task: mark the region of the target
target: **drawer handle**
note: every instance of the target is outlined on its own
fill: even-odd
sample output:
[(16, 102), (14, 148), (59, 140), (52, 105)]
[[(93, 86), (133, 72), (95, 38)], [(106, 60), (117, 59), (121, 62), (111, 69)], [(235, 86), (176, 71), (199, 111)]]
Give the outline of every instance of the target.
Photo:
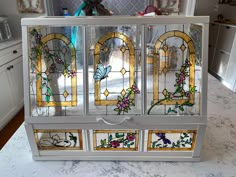
[(7, 70), (10, 70), (15, 67), (13, 65), (9, 65), (11, 66), (7, 67)]
[(225, 54), (225, 52), (221, 51), (220, 52), (221, 54)]
[(17, 54), (19, 52), (17, 50), (13, 50), (13, 54)]
[(115, 123), (109, 122), (102, 117), (97, 117), (96, 120), (98, 122), (102, 121), (103, 122), (108, 125), (119, 125), (129, 120), (131, 120), (131, 117), (126, 117), (121, 121), (117, 123)]
[(230, 29), (230, 26), (226, 26), (226, 29)]

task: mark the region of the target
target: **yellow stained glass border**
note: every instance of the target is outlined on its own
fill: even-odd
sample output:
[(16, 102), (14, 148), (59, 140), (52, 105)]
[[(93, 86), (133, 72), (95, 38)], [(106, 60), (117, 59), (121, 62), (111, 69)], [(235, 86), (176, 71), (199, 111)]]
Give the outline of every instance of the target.
[[(39, 150), (83, 150), (83, 145), (82, 130), (65, 130), (59, 129), (61, 130), (55, 129), (56, 130), (40, 129), (36, 129), (38, 130), (34, 130), (34, 133), (35, 141)], [(79, 147), (57, 147), (53, 146), (49, 147), (44, 147), (40, 146), (39, 140), (38, 133), (67, 133), (69, 132), (74, 133), (78, 133), (79, 145)]]
[[(135, 80), (135, 49), (133, 44), (129, 37), (119, 32), (110, 32), (108, 33), (99, 39), (95, 46), (94, 57), (94, 71), (96, 70), (97, 66), (100, 62), (100, 52), (101, 48), (106, 41), (110, 39), (116, 38), (120, 39), (127, 44), (127, 45), (129, 52), (129, 87), (133, 87), (132, 86)], [(95, 105), (105, 106), (108, 105), (115, 105), (117, 104), (117, 100), (102, 100), (101, 97), (101, 81), (95, 81)]]
[[(77, 76), (75, 76), (71, 78), (71, 101), (62, 101), (58, 102), (54, 101), (46, 102), (47, 101), (42, 101), (42, 90), (40, 87), (42, 82), (42, 78), (40, 77), (36, 82), (37, 106), (41, 107), (50, 106), (76, 106), (77, 104)], [(74, 71), (76, 71), (76, 53), (75, 48), (71, 42), (67, 37), (62, 34), (59, 34), (55, 33), (53, 34), (49, 34), (43, 37), (41, 40), (42, 43), (45, 44), (49, 41), (51, 40), (58, 39), (63, 41), (71, 50), (71, 69)], [(42, 60), (41, 56), (38, 56), (36, 64), (37, 71), (39, 71), (35, 74), (37, 74), (40, 72), (42, 72)]]
[[(93, 130), (93, 149), (97, 151), (138, 151), (139, 141), (139, 130)], [(135, 147), (133, 148), (97, 148), (97, 137), (96, 135), (100, 133), (135, 133)]]
[[(195, 148), (196, 140), (197, 131), (195, 130), (148, 130), (148, 132), (147, 151), (191, 151)], [(193, 135), (192, 140), (192, 144), (190, 148), (173, 148), (169, 147), (161, 148), (153, 148), (151, 147), (152, 141), (152, 135), (155, 133), (181, 133), (179, 134), (184, 133), (188, 133), (188, 134), (192, 133)]]
[[(159, 58), (159, 50), (161, 50), (161, 47), (164, 41), (169, 38), (173, 37), (177, 37), (182, 39), (187, 43), (189, 51), (189, 60), (191, 64), (190, 68), (189, 69), (189, 88), (194, 88), (195, 86), (195, 49), (194, 44), (190, 36), (185, 33), (181, 31), (173, 30), (175, 31), (169, 31), (162, 35), (156, 40), (154, 49), (155, 49), (154, 55), (153, 58), (153, 101), (154, 103), (158, 102), (159, 98), (159, 89), (158, 80), (159, 76), (158, 69), (158, 64), (160, 63)], [(177, 103), (181, 105), (182, 104), (187, 101), (193, 104), (194, 104), (195, 97), (195, 93), (190, 93), (190, 99), (181, 99), (165, 100), (160, 104), (165, 105), (174, 105)]]

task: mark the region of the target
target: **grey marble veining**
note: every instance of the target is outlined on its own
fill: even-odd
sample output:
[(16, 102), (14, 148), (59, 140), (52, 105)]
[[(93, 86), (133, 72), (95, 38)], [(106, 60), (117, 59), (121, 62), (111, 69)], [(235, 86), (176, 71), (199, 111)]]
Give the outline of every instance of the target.
[(119, 162), (105, 161), (107, 162), (84, 161), (33, 161), (31, 157), (31, 152), (23, 125), (21, 126), (10, 140), (0, 152), (0, 176), (3, 177), (236, 177), (236, 98), (236, 94), (227, 89), (218, 81), (209, 75), (208, 100), (208, 124), (204, 144), (202, 150), (202, 158), (201, 162)]

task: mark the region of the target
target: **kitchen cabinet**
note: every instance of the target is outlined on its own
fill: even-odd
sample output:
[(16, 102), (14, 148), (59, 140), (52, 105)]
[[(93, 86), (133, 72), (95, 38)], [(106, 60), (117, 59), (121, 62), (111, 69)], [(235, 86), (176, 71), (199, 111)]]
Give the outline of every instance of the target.
[(22, 57), (21, 40), (14, 40), (2, 43), (3, 44), (0, 48), (0, 84), (1, 82), (0, 91), (0, 129), (1, 129), (5, 126), (7, 122), (9, 122), (14, 115), (22, 108), (23, 104), (23, 74)]
[(231, 89), (231, 90), (236, 91), (235, 85), (236, 79), (235, 69), (236, 67), (236, 57), (235, 50), (234, 50), (236, 46), (236, 26), (227, 24), (217, 23), (213, 23), (210, 25), (210, 29), (209, 50), (209, 72), (221, 81), (226, 86)]

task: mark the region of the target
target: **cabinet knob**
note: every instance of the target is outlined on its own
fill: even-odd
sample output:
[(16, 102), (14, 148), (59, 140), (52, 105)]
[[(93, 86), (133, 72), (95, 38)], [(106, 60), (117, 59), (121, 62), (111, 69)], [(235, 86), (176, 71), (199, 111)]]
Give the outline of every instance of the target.
[(230, 26), (226, 26), (226, 29), (230, 29)]
[(13, 50), (13, 54), (15, 54), (19, 52), (17, 50)]
[(7, 67), (7, 70), (10, 70), (15, 67), (12, 65), (11, 65)]

